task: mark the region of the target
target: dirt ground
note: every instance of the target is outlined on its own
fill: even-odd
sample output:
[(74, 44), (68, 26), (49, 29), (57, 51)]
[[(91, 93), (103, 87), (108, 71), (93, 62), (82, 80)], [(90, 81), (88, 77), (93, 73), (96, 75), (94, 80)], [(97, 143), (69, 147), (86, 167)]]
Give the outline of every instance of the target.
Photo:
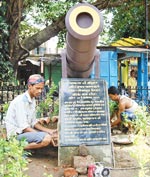
[[(48, 151), (44, 149), (38, 150), (29, 158), (32, 159), (32, 162), (28, 164), (28, 169), (26, 172), (27, 175), (31, 177), (44, 177), (44, 173), (53, 175), (53, 177), (63, 177), (64, 168), (62, 167), (58, 167), (58, 151), (56, 147), (54, 148), (50, 147), (50, 148)], [(130, 155), (131, 150), (135, 147), (135, 145), (131, 143), (132, 144), (125, 144), (113, 143), (114, 155), (114, 162), (115, 166), (114, 167), (110, 169), (110, 176), (108, 177), (139, 177), (139, 166), (137, 160)], [(149, 175), (146, 177), (150, 177), (150, 171), (146, 174)], [(147, 146), (147, 148), (150, 148), (150, 146)], [(46, 152), (50, 152), (48, 153), (46, 155)], [(86, 177), (84, 176), (82, 175), (82, 177)]]
[[(150, 177), (150, 162), (149, 162), (145, 165), (147, 166), (146, 170), (148, 170), (147, 175), (148, 176), (139, 176), (139, 172), (140, 170), (138, 160), (134, 158), (131, 156), (131, 152), (135, 149), (135, 153), (139, 154), (140, 157), (141, 156), (146, 156), (146, 151), (149, 150), (150, 153), (150, 137), (145, 145), (143, 142), (145, 142), (141, 140), (141, 146), (137, 147), (135, 144), (128, 142), (130, 143), (121, 143), (126, 141), (122, 141), (123, 139), (120, 138), (116, 139), (116, 136), (118, 137), (121, 135), (115, 135), (115, 136), (111, 136), (111, 137), (113, 144), (113, 149), (114, 155), (113, 153), (114, 163), (114, 167), (110, 169), (110, 176), (108, 177)], [(56, 147), (52, 147), (48, 146), (50, 147), (40, 149), (35, 151), (29, 158), (33, 161), (29, 163), (28, 164), (28, 169), (24, 173), (30, 177), (48, 177), (48, 175), (53, 175), (50, 177), (63, 177), (65, 167), (58, 166), (58, 148)], [(141, 154), (139, 153), (143, 152), (145, 154)], [(79, 177), (85, 177), (83, 175)], [(0, 137), (2, 136), (4, 138), (1, 134)], [(141, 151), (138, 150), (143, 150), (140, 152)]]
[[(131, 155), (131, 151), (135, 149), (135, 153), (137, 152), (138, 155), (140, 149), (143, 151), (143, 148), (147, 150), (147, 149), (150, 150), (150, 139), (149, 137), (148, 143), (144, 144), (141, 140), (141, 145), (138, 150), (136, 145), (132, 143), (127, 144), (121, 143), (120, 145), (119, 141), (116, 141), (116, 136), (120, 136), (118, 135), (114, 136), (111, 136), (111, 137), (113, 144), (113, 148), (114, 156), (113, 154), (114, 162), (114, 167), (110, 169), (110, 176), (108, 177), (150, 177), (150, 162), (147, 163), (147, 168), (145, 168), (149, 171), (147, 172), (147, 176), (139, 176), (139, 169), (140, 171), (138, 160), (132, 157)], [(29, 163), (28, 164), (28, 169), (24, 173), (30, 177), (48, 177), (48, 175), (53, 175), (50, 177), (63, 177), (65, 167), (62, 167), (58, 166), (58, 148), (56, 147), (52, 147), (48, 146), (50, 147), (40, 149), (35, 151), (29, 158), (33, 161)], [(139, 156), (141, 155), (145, 156), (145, 154), (144, 155), (139, 154)], [(85, 177), (83, 175), (79, 177)], [(145, 153), (147, 152), (145, 151), (143, 152)]]
[[(53, 177), (63, 177), (64, 168), (60, 167), (57, 166), (57, 158), (56, 158), (49, 156), (43, 156), (39, 155), (38, 157), (36, 154), (36, 157), (31, 157), (32, 161), (28, 166), (28, 170), (26, 172), (27, 175), (31, 177), (44, 177), (44, 173), (53, 175)], [(138, 171), (137, 169), (123, 168), (122, 169), (118, 168), (113, 168), (115, 169), (110, 170), (110, 177), (138, 177)]]

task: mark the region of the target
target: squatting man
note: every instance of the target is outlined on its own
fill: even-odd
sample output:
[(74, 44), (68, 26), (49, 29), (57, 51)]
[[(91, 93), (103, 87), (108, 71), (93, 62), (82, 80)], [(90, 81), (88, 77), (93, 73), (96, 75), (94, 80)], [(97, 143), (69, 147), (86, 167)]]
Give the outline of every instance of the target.
[(108, 94), (111, 100), (116, 101), (114, 102), (118, 103), (118, 108), (116, 112), (117, 119), (114, 121), (112, 121), (114, 115), (112, 115), (110, 119), (111, 123), (111, 127), (117, 126), (121, 124), (122, 120), (124, 120), (124, 116), (125, 117), (129, 120), (132, 121), (136, 119), (136, 117), (135, 113), (138, 108), (139, 108), (137, 103), (135, 101), (128, 97), (124, 95), (120, 95), (119, 92), (119, 91), (116, 87), (112, 86), (108, 89)]
[(5, 121), (6, 125), (7, 137), (9, 138), (12, 136), (16, 136), (17, 140), (25, 139), (29, 143), (23, 148), (26, 150), (35, 149), (47, 146), (50, 144), (54, 145), (54, 138), (56, 138), (58, 134), (56, 128), (55, 130), (47, 128), (40, 124), (40, 123), (36, 117), (36, 97), (40, 96), (40, 95), (44, 88), (44, 79), (41, 75), (37, 74), (35, 74), (30, 76), (27, 83), (28, 87), (27, 91), (22, 94), (17, 96), (13, 101), (12, 100), (8, 109)]

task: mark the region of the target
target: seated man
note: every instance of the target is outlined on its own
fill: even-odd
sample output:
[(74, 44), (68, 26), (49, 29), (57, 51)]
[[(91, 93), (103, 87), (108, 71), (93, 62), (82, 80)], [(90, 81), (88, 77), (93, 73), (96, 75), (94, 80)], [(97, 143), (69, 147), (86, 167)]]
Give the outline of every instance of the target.
[(55, 130), (49, 129), (41, 125), (36, 118), (36, 102), (35, 98), (39, 96), (41, 93), (44, 87), (44, 80), (42, 76), (38, 74), (34, 74), (29, 77), (28, 82), (28, 90), (24, 93), (20, 95), (19, 95), (11, 102), (9, 107), (7, 113), (5, 121), (6, 125), (7, 137), (16, 136), (18, 140), (25, 139), (29, 143), (23, 148), (26, 150), (41, 148), (42, 147), (47, 146), (50, 144), (54, 145), (53, 144), (54, 140), (57, 135), (57, 131)]
[[(111, 127), (113, 127), (119, 125), (120, 125), (121, 122), (124, 118), (125, 117), (130, 120), (133, 121), (131, 120), (135, 119), (135, 115), (134, 113), (137, 109), (138, 108), (138, 104), (135, 101), (128, 97), (124, 95), (120, 95), (119, 92), (116, 87), (112, 86), (108, 89), (108, 94), (111, 100), (112, 100), (118, 103), (118, 110), (116, 111), (116, 115), (117, 119), (113, 122), (111, 122)], [(112, 120), (112, 117), (111, 118)]]

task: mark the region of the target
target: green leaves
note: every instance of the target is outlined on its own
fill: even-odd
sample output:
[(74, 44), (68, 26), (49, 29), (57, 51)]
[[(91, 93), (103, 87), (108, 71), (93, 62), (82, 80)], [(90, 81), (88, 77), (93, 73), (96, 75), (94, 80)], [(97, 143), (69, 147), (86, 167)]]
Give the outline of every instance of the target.
[(118, 109), (118, 105), (117, 102), (110, 100), (109, 103), (110, 116)]
[(26, 177), (28, 176), (24, 175), (24, 170), (28, 169), (27, 168), (27, 162), (23, 157), (24, 151), (23, 149), (26, 143), (26, 141), (20, 141), (22, 142), (17, 141), (15, 137), (13, 138), (12, 138), (8, 141), (7, 141), (4, 139), (0, 138), (0, 176), (7, 177)]
[(39, 113), (41, 118), (41, 114), (46, 114), (44, 113), (49, 114), (46, 116), (52, 117), (50, 116), (58, 115), (59, 113), (59, 101), (58, 99), (54, 100), (53, 95), (56, 90), (57, 90), (57, 86), (52, 82), (52, 84), (49, 91), (46, 95), (46, 98), (38, 104), (37, 109), (37, 116)]
[(146, 125), (148, 125), (149, 122), (150, 124), (150, 116), (148, 112), (146, 111), (146, 107), (140, 106), (140, 107), (135, 113), (135, 114), (137, 118), (135, 120), (135, 128), (138, 132), (140, 129), (140, 134), (142, 131), (143, 135), (144, 135), (148, 133), (147, 131), (148, 131), (147, 127), (148, 128), (150, 129), (150, 127)]
[(8, 40), (9, 34), (8, 29), (8, 25), (6, 21), (5, 15), (6, 9), (6, 4), (4, 1), (0, 7), (0, 15), (1, 13), (0, 20), (0, 72), (1, 70), (0, 75), (0, 81), (5, 81), (9, 79), (11, 75), (12, 76), (13, 75), (13, 71), (12, 66), (9, 61), (8, 48)]
[(109, 31), (110, 43), (113, 41), (117, 40), (123, 37), (132, 37), (145, 38), (145, 7), (141, 5), (138, 5), (138, 0), (134, 0), (129, 3), (124, 4), (121, 6), (111, 10), (112, 14), (113, 12), (113, 17), (110, 29)]
[(54, 1), (56, 2), (50, 1), (41, 1), (41, 2), (36, 4), (33, 6), (31, 12), (30, 10), (30, 14), (32, 14), (33, 19), (36, 23), (44, 26), (48, 26), (49, 25), (59, 17), (60, 17), (66, 13), (71, 6), (72, 3), (61, 1)]

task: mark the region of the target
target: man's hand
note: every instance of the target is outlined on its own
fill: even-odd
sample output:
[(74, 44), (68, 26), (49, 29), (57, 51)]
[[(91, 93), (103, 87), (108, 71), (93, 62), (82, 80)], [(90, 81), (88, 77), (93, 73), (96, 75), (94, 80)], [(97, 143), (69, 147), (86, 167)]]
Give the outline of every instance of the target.
[(58, 116), (54, 116), (51, 118), (48, 117), (44, 118), (40, 118), (38, 121), (41, 125), (48, 124), (51, 122), (53, 123), (58, 122)]
[(51, 119), (52, 123), (58, 122), (58, 116), (53, 116)]
[(48, 129), (47, 132), (53, 137), (58, 137), (58, 133), (57, 129)]
[(52, 137), (52, 141), (51, 142), (54, 147), (57, 147), (58, 145), (58, 132), (55, 128), (55, 130), (50, 129), (50, 133), (49, 133)]
[(41, 118), (37, 121), (42, 125), (51, 123), (50, 122), (50, 118), (48, 117), (44, 118)]

